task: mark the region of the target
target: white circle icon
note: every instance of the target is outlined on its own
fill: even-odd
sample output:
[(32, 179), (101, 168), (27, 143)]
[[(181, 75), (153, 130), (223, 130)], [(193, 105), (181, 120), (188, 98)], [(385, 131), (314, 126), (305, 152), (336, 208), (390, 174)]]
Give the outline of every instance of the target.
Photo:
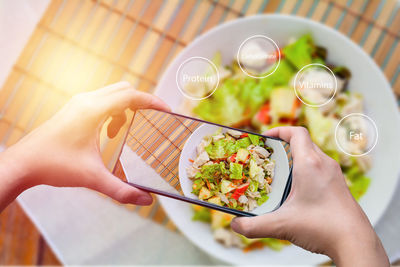
[(238, 50), (237, 55), (237, 61), (240, 68), (247, 76), (254, 78), (260, 79), (265, 78), (274, 73), (278, 67), (280, 63), (281, 54), (278, 45), (270, 38), (266, 36), (262, 35), (255, 35), (250, 37), (243, 41)]
[(297, 73), (294, 79), (293, 83), (293, 87), (296, 95), (299, 100), (304, 104), (311, 107), (320, 107), (329, 103), (334, 97), (337, 91), (338, 83), (336, 77), (330, 68), (322, 64), (317, 63), (313, 63), (305, 66), (300, 69)]
[(220, 78), (218, 70), (215, 64), (207, 58), (197, 56), (189, 58), (182, 63), (179, 67), (176, 74), (176, 81), (178, 88), (183, 95), (188, 98), (194, 100), (200, 100), (205, 99), (211, 96), (215, 91), (218, 87)]
[(369, 153), (373, 150), (377, 143), (378, 139), (378, 131), (377, 127), (375, 123), (371, 118), (364, 114), (360, 113), (351, 113), (342, 118), (337, 125), (335, 129), (335, 140), (338, 147), (342, 152), (350, 156), (358, 157), (363, 156)]

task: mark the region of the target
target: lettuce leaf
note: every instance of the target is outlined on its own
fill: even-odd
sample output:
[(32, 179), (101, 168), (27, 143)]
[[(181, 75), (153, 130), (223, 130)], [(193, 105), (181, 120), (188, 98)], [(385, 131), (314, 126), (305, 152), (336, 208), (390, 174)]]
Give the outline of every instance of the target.
[(225, 170), (225, 166), (221, 161), (222, 165), (218, 164), (204, 165), (202, 166), (200, 171), (203, 179), (212, 180), (214, 180), (218, 175), (222, 173), (223, 174), (227, 172), (226, 168)]
[(358, 201), (361, 197), (361, 196), (365, 194), (369, 186), (370, 182), (370, 178), (367, 177), (363, 175), (361, 176), (353, 182), (352, 183), (349, 188), (351, 193), (356, 200)]
[(248, 136), (251, 141), (252, 144), (256, 146), (257, 146), (261, 143), (260, 142), (261, 137), (257, 135), (249, 134)]
[(192, 218), (193, 221), (200, 221), (210, 223), (211, 221), (211, 214), (209, 209), (202, 207), (197, 207), (195, 208), (194, 209), (194, 214)]
[(294, 42), (288, 45), (283, 48), (283, 53), (285, 57), (286, 58), (298, 69), (300, 69), (306, 65), (311, 64), (312, 62), (312, 55), (315, 51), (315, 47), (312, 39), (310, 35), (306, 34), (301, 37)]
[(230, 165), (230, 176), (228, 176), (232, 179), (241, 179), (242, 177), (243, 167), (244, 166), (238, 163), (235, 163), (231, 162)]
[(334, 130), (334, 122), (330, 117), (325, 117), (322, 113), (318, 108), (310, 107), (304, 107), (304, 113), (306, 120), (306, 124), (311, 136), (312, 140), (320, 147), (326, 147), (326, 143), (332, 138), (332, 134)]
[(262, 88), (264, 88), (266, 98), (268, 99), (271, 92), (275, 87), (280, 86), (288, 86), (292, 78), (294, 77), (296, 70), (292, 64), (289, 61), (285, 59), (281, 59), (280, 63), (278, 67), (273, 74), (263, 79), (261, 79), (260, 83)]
[(261, 240), (263, 243), (265, 245), (271, 249), (277, 251), (283, 250), (284, 244), (281, 240), (272, 238), (262, 238)]
[(258, 185), (259, 185), (258, 181), (254, 180), (250, 180), (249, 190), (252, 192), (254, 192), (258, 191)]
[(211, 122), (218, 123), (225, 125), (231, 125), (237, 123), (241, 121), (245, 118), (244, 113), (246, 106), (240, 98), (240, 92), (244, 85), (234, 79), (227, 79), (215, 92), (212, 96), (206, 99), (201, 101), (198, 106), (193, 109), (193, 113), (203, 119)]
[(259, 175), (262, 175), (263, 171), (263, 168), (258, 166), (254, 159), (250, 159), (249, 170), (249, 176), (253, 179), (257, 179), (255, 178)]
[(251, 142), (249, 137), (245, 137), (243, 138), (242, 138), (236, 141), (235, 146), (236, 144), (236, 149), (235, 153), (238, 149), (242, 148), (246, 148), (251, 145)]
[(211, 159), (220, 159), (225, 158), (234, 153), (235, 153), (235, 146), (234, 141), (230, 141), (225, 139), (222, 139), (212, 143), (205, 147), (205, 150), (208, 154)]
[(264, 203), (269, 199), (269, 196), (264, 192), (262, 192), (261, 195), (261, 197), (257, 199), (257, 204), (260, 206)]
[(349, 189), (354, 198), (358, 201), (361, 197), (361, 196), (365, 194), (369, 186), (370, 182), (370, 178), (364, 175), (364, 174), (359, 168), (355, 160), (353, 160), (353, 164), (351, 167), (344, 170), (345, 176), (349, 179), (350, 183)]

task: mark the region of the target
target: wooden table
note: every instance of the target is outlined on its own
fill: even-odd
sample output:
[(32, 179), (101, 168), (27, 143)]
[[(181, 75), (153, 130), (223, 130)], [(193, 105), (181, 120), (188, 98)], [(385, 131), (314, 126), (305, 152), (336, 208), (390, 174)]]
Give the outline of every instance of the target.
[(0, 215), (0, 265), (60, 265), (60, 261), (58, 260), (37, 229), (23, 211), (15, 200), (11, 205), (4, 210)]

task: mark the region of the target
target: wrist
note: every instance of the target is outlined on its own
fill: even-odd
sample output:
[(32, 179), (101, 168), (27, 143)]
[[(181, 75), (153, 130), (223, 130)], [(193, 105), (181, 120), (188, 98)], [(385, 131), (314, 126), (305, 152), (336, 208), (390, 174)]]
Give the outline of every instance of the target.
[(26, 154), (19, 152), (17, 147), (12, 146), (6, 150), (0, 153), (0, 179), (3, 185), (7, 186), (8, 189), (19, 194), (30, 187), (35, 186), (34, 182), (31, 177), (32, 177), (29, 162), (26, 158)]
[(338, 237), (337, 241), (332, 251), (329, 252), (329, 255), (337, 266), (389, 266), (389, 262), (385, 251), (379, 239), (369, 222), (361, 226), (356, 226), (350, 231), (343, 231), (342, 238)]

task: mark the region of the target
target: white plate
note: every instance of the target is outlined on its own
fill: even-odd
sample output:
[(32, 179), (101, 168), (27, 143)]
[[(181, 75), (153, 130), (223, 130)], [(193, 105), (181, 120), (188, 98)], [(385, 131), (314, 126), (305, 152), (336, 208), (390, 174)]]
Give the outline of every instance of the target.
[[(271, 185), (273, 191), (269, 194), (269, 198), (267, 202), (253, 210), (252, 213), (257, 214), (264, 214), (272, 211), (278, 207), (282, 199), (282, 195), (285, 189), (288, 176), (289, 178), (290, 168), (285, 149), (281, 142), (273, 139), (267, 139), (266, 144), (273, 149), (274, 153), (271, 155), (271, 159), (276, 163), (274, 179)], [(185, 196), (190, 198), (199, 199), (195, 194), (191, 193), (193, 181), (188, 178), (186, 170), (191, 164), (189, 159), (195, 159), (197, 155), (196, 149), (198, 145), (205, 136), (210, 136), (221, 127), (209, 124), (203, 124), (194, 131), (186, 141), (181, 153), (179, 161), (179, 177), (180, 185)], [(223, 128), (221, 132), (226, 132), (228, 128)]]
[[(312, 33), (315, 43), (328, 49), (328, 62), (339, 65), (347, 66), (352, 72), (352, 77), (349, 84), (350, 91), (359, 92), (363, 95), (367, 115), (375, 121), (379, 134), (378, 143), (372, 152), (373, 158), (373, 166), (368, 174), (372, 179), (369, 189), (359, 202), (374, 226), (388, 205), (393, 195), (399, 171), (400, 161), (400, 122), (396, 102), (389, 84), (378, 67), (368, 55), (357, 45), (340, 33), (319, 23), (299, 17), (284, 15), (258, 15), (232, 21), (214, 28), (198, 38), (188, 45), (170, 65), (164, 74), (156, 89), (156, 94), (166, 101), (170, 106), (176, 108), (181, 104), (183, 97), (177, 88), (175, 79), (177, 70), (180, 64), (189, 57), (196, 56), (211, 58), (216, 51), (222, 51), (223, 63), (228, 65), (235, 56), (241, 42), (250, 36), (257, 34), (261, 34), (271, 37), (280, 47), (286, 44), (291, 37), (298, 37), (306, 33)], [(191, 222), (192, 210), (188, 205), (171, 199), (159, 198), (168, 215), (182, 232), (195, 244), (208, 253), (226, 262), (237, 264), (283, 264), (287, 263), (306, 264), (319, 264), (328, 258), (321, 255), (312, 254), (294, 246), (287, 247), (282, 252), (275, 252), (268, 249), (243, 253), (237, 249), (226, 249), (213, 240), (209, 226), (198, 222)]]

